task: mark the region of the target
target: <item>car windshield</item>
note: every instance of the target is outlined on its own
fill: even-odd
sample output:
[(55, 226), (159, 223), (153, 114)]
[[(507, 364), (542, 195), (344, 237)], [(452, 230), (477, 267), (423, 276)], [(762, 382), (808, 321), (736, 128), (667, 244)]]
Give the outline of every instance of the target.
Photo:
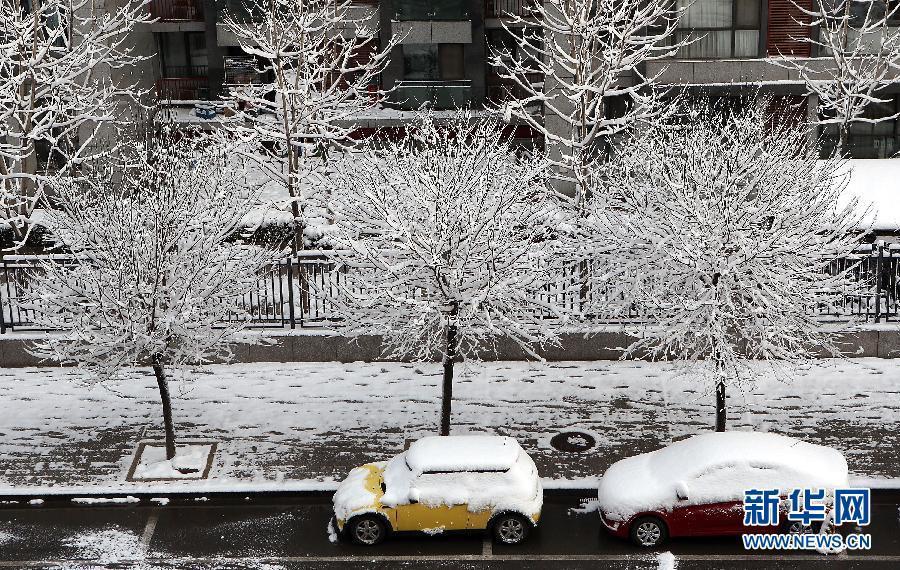
[(385, 466), (382, 473), (382, 490), (384, 494), (381, 500), (383, 504), (405, 504), (408, 500), (409, 489), (412, 478), (412, 473), (406, 461), (405, 452), (389, 460)]

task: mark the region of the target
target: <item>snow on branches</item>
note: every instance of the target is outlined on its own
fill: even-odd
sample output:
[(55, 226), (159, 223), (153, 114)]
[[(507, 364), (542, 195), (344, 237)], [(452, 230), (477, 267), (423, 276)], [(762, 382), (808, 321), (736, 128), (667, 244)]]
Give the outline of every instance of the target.
[(72, 255), (45, 261), (32, 298), (37, 326), (65, 331), (42, 340), (35, 349), (40, 355), (64, 362), (75, 362), (88, 370), (99, 381), (115, 376), (123, 367), (151, 363), (177, 367), (230, 358), (232, 342), (250, 318), (243, 297), (253, 288), (273, 254), (262, 248), (234, 243), (233, 238), (256, 199), (243, 183), (244, 172), (226, 147), (214, 144), (204, 137), (164, 132), (155, 139), (123, 148), (121, 160), (112, 161), (90, 184), (81, 180), (59, 189), (60, 210), (51, 212), (49, 223), (61, 250)]
[(347, 161), (355, 164), (344, 173), (345, 186), (336, 195), (335, 210), (338, 226), (334, 238), (347, 252), (334, 254), (338, 262), (354, 266), (342, 288), (338, 309), (347, 318), (342, 331), (352, 335), (383, 334), (390, 356), (426, 360), (446, 353), (444, 334), (447, 324), (455, 325), (457, 333), (455, 352), (466, 359), (475, 359), (501, 336), (512, 340), (533, 356), (534, 346), (555, 337), (543, 315), (555, 313), (552, 306), (541, 300), (544, 287), (558, 277), (551, 224), (559, 211), (545, 185), (547, 161), (539, 154), (516, 155), (497, 122), (472, 120), (463, 112), (445, 123), (423, 113), (401, 139), (371, 143), (362, 153), (351, 153)]
[(245, 152), (271, 180), (283, 186), (289, 194), (295, 225), (295, 249), (303, 249), (303, 232), (307, 224), (305, 209), (307, 200), (315, 201), (318, 196), (304, 196), (303, 188), (316, 188), (318, 184), (305, 184), (307, 178), (320, 170), (330, 148), (351, 144), (350, 135), (355, 129), (353, 120), (361, 111), (374, 105), (373, 97), (377, 96), (378, 77), (396, 40), (379, 50), (376, 30), (365, 27), (372, 14), (355, 18), (349, 0), (266, 0), (249, 8), (247, 13), (229, 12), (225, 18), (225, 27), (237, 37), (243, 51), (261, 63), (259, 78), (268, 74), (274, 79), (232, 87), (228, 96), (236, 100), (233, 117), (224, 123), (227, 128), (251, 143)]
[(457, 357), (470, 361), (498, 348), (499, 340), (509, 340), (533, 357), (539, 344), (556, 341), (555, 327), (564, 321), (544, 318), (561, 315), (544, 290), (562, 276), (552, 225), (561, 214), (545, 182), (547, 160), (539, 154), (516, 154), (500, 125), (492, 121), (474, 121), (469, 114), (461, 113), (444, 123), (424, 113), (398, 138), (371, 141), (362, 152), (350, 154), (339, 169), (345, 183), (333, 196), (337, 226), (332, 239), (346, 251), (329, 252), (338, 265), (351, 266), (341, 282), (335, 308), (344, 319), (341, 332), (356, 337), (366, 334), (381, 335), (386, 356), (424, 361), (440, 356), (445, 366), (441, 434), (449, 433), (453, 367)]
[(613, 290), (597, 313), (609, 312), (611, 298), (621, 310), (633, 306), (648, 322), (641, 339), (628, 348), (628, 354), (680, 361), (721, 390), (721, 425), (724, 429), (724, 386), (749, 384), (755, 369), (747, 361), (762, 360), (777, 365), (795, 363), (821, 353), (840, 354), (833, 330), (824, 328), (815, 315), (819, 308), (841, 304), (843, 297), (858, 286), (848, 269), (834, 262), (852, 257), (861, 237), (864, 216), (855, 200), (842, 197), (845, 181), (840, 174), (841, 162), (835, 159), (821, 161), (805, 130), (774, 126), (756, 107), (741, 112), (697, 103), (671, 122), (647, 124), (617, 145), (612, 160), (599, 172), (589, 220), (597, 226), (584, 233), (601, 237), (598, 249), (608, 249), (610, 241), (620, 250), (610, 265), (626, 269), (611, 272), (605, 285)]
[[(509, 121), (516, 119), (537, 130), (556, 151), (555, 162), (564, 169), (563, 176), (575, 183), (576, 197), (581, 195), (592, 163), (602, 155), (606, 139), (641, 118), (646, 118), (658, 106), (648, 104), (654, 93), (650, 88), (656, 78), (644, 75), (641, 63), (674, 55), (679, 47), (670, 41), (681, 13), (670, 0), (547, 0), (533, 3), (528, 16), (512, 16), (502, 24), (517, 43), (516, 54), (507, 49), (494, 47), (490, 62), (515, 98), (499, 104), (498, 111)], [(621, 108), (612, 113), (608, 106), (614, 98), (621, 102)]]
[(127, 366), (153, 366), (163, 404), (168, 459), (175, 456), (175, 441), (166, 370), (231, 359), (233, 342), (259, 340), (258, 336), (242, 339), (238, 335), (250, 319), (246, 297), (256, 286), (274, 255), (265, 249), (233, 242), (244, 218), (256, 201), (243, 180), (245, 172), (226, 146), (198, 133), (172, 132), (166, 125), (144, 142), (121, 146), (119, 155), (89, 179), (76, 180), (57, 188), (61, 209), (51, 211), (49, 225), (66, 255), (52, 257), (42, 262), (30, 299), (36, 326), (63, 331), (36, 342), (33, 353), (64, 363), (77, 363), (97, 381), (111, 379)]
[(32, 214), (42, 201), (46, 187), (57, 179), (72, 175), (89, 156), (100, 125), (113, 119), (115, 105), (131, 93), (130, 86), (116, 85), (110, 72), (136, 63), (141, 59), (132, 54), (130, 33), (148, 17), (143, 2), (129, 0), (116, 7), (104, 7), (93, 0), (46, 0), (24, 3), (19, 0), (0, 0), (0, 126), (0, 215), (3, 225), (12, 231), (16, 248), (24, 243), (33, 226)]
[(900, 67), (900, 30), (893, 23), (900, 15), (900, 4), (894, 3), (888, 4), (882, 0), (815, 0), (811, 9), (796, 5), (809, 32), (808, 36), (796, 39), (812, 46), (817, 52), (818, 57), (811, 59), (791, 57), (789, 53), (772, 62), (777, 65), (797, 71), (810, 93), (818, 97), (819, 125), (836, 125), (838, 133), (837, 152), (840, 156), (847, 156), (850, 125), (861, 123), (872, 124), (896, 119), (898, 115), (892, 111), (865, 114), (867, 107), (889, 102), (891, 97), (881, 91), (895, 80)]

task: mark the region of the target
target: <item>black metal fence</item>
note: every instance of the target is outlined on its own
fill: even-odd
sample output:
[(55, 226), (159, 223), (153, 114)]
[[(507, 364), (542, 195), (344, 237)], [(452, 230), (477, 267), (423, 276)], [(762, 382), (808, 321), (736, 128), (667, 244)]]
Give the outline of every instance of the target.
[[(328, 298), (335, 295), (345, 272), (338, 269), (321, 254), (306, 254), (298, 257), (282, 259), (267, 271), (252, 290), (239, 301), (247, 312), (252, 315), (252, 326), (262, 328), (270, 327), (283, 328), (318, 327), (337, 319), (329, 307)], [(39, 330), (34, 321), (34, 309), (30, 307), (27, 301), (31, 284), (40, 278), (42, 261), (47, 259), (47, 255), (8, 255), (0, 261), (0, 333), (15, 330)]]
[[(311, 252), (278, 261), (240, 302), (252, 317), (251, 327), (296, 328), (321, 327), (339, 322), (329, 300), (334, 299), (345, 282), (348, 268), (335, 266), (323, 253)], [(861, 294), (857, 289), (842, 296), (836, 305), (811, 308), (812, 313), (826, 320), (856, 319), (877, 322), (895, 320), (900, 314), (900, 246), (878, 244), (849, 258), (833, 262), (832, 271), (849, 269), (854, 277), (865, 285)], [(40, 278), (40, 265), (47, 255), (9, 255), (0, 260), (0, 333), (15, 330), (36, 330), (34, 311), (26, 302), (31, 283)], [(542, 301), (569, 311), (577, 311), (584, 298), (605, 293), (599, 290), (579, 291), (580, 271), (576, 265), (561, 275), (557, 286), (547, 288)], [(641, 321), (640, 310), (626, 316), (628, 320)], [(598, 318), (595, 323), (604, 324), (610, 321)]]

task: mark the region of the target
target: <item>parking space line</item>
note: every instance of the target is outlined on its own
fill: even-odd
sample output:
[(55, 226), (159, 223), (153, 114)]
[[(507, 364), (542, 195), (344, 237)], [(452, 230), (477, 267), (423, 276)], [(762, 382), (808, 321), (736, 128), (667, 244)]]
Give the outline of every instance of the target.
[(482, 557), (493, 557), (492, 546), (492, 540), (489, 534), (483, 537), (482, 548)]
[(149, 550), (150, 543), (154, 534), (159, 517), (159, 510), (153, 510), (148, 517), (141, 539), (141, 546), (145, 552)]

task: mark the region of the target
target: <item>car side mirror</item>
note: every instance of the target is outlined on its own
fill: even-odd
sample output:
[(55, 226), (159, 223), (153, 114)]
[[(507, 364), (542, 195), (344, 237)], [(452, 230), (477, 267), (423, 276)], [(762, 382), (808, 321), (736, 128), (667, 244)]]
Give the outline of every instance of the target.
[(420, 491), (417, 489), (414, 488), (410, 489), (408, 498), (410, 503), (413, 504), (418, 503), (421, 495), (420, 496)]
[(687, 500), (689, 497), (689, 490), (687, 484), (683, 481), (678, 481), (675, 486), (675, 491), (676, 495), (679, 500)]

